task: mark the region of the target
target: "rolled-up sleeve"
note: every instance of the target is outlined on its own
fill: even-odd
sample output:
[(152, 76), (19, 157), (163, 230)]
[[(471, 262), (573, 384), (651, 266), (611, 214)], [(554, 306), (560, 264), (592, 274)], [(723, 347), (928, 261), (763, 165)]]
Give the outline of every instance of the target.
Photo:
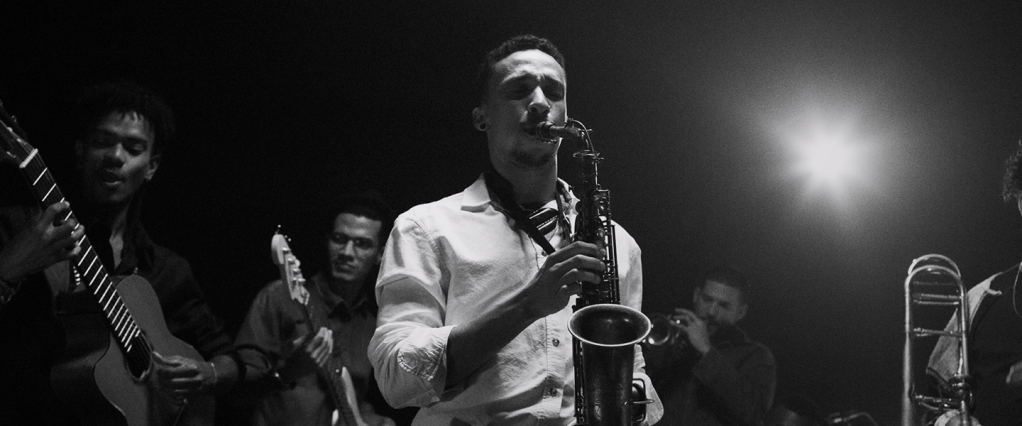
[(414, 220), (401, 216), (396, 222), (386, 247), (376, 291), (379, 307), (377, 328), (368, 348), (368, 356), (373, 366), (378, 384), (386, 400), (394, 407), (415, 406), (426, 406), (440, 399), (446, 384), (446, 347), (452, 326), (445, 326), (445, 286), (441, 283), (444, 276), (438, 253), (428, 233)]

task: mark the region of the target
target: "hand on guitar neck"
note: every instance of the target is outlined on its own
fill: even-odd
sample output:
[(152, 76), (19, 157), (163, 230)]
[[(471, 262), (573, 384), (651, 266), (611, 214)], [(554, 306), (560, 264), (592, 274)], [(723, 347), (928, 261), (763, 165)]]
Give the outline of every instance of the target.
[(285, 383), (291, 383), (296, 378), (304, 375), (315, 374), (317, 369), (327, 368), (333, 348), (333, 334), (327, 327), (322, 327), (314, 334), (310, 333), (292, 341), (292, 346), (277, 372)]
[(30, 226), (23, 229), (0, 250), (0, 279), (10, 282), (17, 282), (31, 274), (42, 270), (56, 263), (70, 259), (79, 253), (80, 249), (78, 242), (84, 235), (84, 228), (73, 219), (64, 220), (70, 212), (68, 203), (59, 201), (38, 214)]

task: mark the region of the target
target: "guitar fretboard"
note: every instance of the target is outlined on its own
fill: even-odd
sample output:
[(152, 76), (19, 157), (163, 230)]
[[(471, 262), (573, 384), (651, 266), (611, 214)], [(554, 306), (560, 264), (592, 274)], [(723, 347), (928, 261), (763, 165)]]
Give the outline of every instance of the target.
[[(132, 344), (141, 334), (140, 329), (121, 298), (115, 290), (114, 284), (88, 238), (84, 235), (78, 242), (81, 250), (71, 261), (81, 276), (82, 280), (95, 297), (115, 335), (124, 350), (132, 354)], [(30, 153), (19, 165), (44, 207), (66, 200), (36, 149), (32, 149)], [(64, 220), (77, 219), (69, 209)]]

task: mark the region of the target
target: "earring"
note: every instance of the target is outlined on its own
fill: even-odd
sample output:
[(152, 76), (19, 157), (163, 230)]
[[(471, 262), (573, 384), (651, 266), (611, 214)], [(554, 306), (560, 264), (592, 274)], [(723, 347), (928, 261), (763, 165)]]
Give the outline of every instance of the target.
[(480, 131), (486, 131), (486, 130), (488, 127), (486, 123), (484, 122), (482, 123), (478, 123), (476, 124), (476, 128)]

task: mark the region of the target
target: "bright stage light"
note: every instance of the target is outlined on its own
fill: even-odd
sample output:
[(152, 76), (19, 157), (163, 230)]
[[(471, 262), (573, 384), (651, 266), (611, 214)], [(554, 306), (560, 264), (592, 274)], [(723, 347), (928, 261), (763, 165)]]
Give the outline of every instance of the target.
[(805, 143), (798, 147), (802, 158), (800, 163), (796, 166), (796, 170), (808, 175), (811, 180), (819, 184), (831, 186), (842, 185), (845, 180), (856, 173), (855, 165), (857, 153), (856, 149), (842, 140), (832, 139), (822, 139)]
[(847, 193), (850, 186), (864, 180), (864, 175), (862, 161), (864, 145), (861, 141), (855, 141), (848, 125), (827, 126), (820, 123), (814, 123), (813, 130), (793, 139), (789, 140), (797, 155), (798, 159), (792, 170), (795, 174), (806, 179), (806, 193), (813, 193), (824, 191), (841, 203), (847, 202)]

